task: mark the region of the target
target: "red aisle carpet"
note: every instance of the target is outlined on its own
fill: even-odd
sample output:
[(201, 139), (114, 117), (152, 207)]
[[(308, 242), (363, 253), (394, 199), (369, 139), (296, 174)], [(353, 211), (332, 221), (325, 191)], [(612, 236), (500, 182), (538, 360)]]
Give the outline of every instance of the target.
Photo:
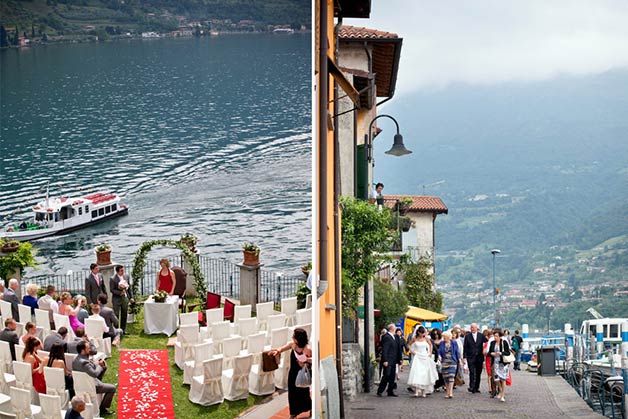
[(173, 405), (168, 356), (168, 350), (123, 350), (120, 357), (118, 396), (118, 419), (140, 419), (144, 418), (157, 419), (170, 419), (175, 418)]

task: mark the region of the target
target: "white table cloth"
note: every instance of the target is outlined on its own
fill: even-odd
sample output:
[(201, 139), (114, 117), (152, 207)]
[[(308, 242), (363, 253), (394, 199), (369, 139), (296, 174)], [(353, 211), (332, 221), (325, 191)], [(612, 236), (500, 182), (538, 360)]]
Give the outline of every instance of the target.
[(179, 326), (178, 308), (179, 298), (178, 296), (168, 296), (165, 302), (161, 303), (155, 303), (152, 296), (144, 303), (144, 332), (147, 334), (166, 334), (168, 337), (175, 333)]

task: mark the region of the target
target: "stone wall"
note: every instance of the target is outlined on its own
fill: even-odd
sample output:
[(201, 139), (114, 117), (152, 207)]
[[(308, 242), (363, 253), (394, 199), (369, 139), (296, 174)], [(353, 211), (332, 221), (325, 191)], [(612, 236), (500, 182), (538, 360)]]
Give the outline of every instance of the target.
[(363, 392), (363, 379), (362, 356), (360, 345), (356, 343), (346, 343), (342, 345), (342, 367), (343, 375), (342, 380), (344, 397), (348, 400), (354, 400), (358, 393)]

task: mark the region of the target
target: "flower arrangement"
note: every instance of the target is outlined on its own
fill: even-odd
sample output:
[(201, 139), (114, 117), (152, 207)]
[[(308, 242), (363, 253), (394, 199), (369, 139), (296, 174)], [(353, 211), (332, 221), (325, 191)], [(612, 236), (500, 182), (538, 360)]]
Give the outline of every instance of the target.
[(162, 290), (159, 290), (154, 292), (153, 297), (154, 302), (161, 303), (165, 302), (168, 296), (168, 294), (166, 291)]
[(256, 254), (258, 256), (261, 250), (260, 247), (255, 244), (251, 242), (247, 242), (249, 243), (245, 243), (242, 247), (243, 251), (248, 252), (252, 252)]
[(96, 248), (96, 252), (103, 252), (109, 250), (111, 250), (111, 246), (107, 244), (102, 244), (97, 247)]
[(121, 290), (126, 291), (129, 287), (129, 283), (123, 278), (119, 280), (118, 286)]

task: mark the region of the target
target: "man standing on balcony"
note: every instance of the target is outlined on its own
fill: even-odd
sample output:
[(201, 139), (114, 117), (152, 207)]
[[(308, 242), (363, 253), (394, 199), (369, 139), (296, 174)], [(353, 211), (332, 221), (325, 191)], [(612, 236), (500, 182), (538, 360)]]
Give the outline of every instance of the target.
[(383, 205), (384, 203), (384, 197), (382, 193), (384, 187), (383, 183), (380, 182), (376, 184), (375, 189), (372, 193), (371, 195), (371, 199), (373, 199), (376, 201), (377, 205)]

